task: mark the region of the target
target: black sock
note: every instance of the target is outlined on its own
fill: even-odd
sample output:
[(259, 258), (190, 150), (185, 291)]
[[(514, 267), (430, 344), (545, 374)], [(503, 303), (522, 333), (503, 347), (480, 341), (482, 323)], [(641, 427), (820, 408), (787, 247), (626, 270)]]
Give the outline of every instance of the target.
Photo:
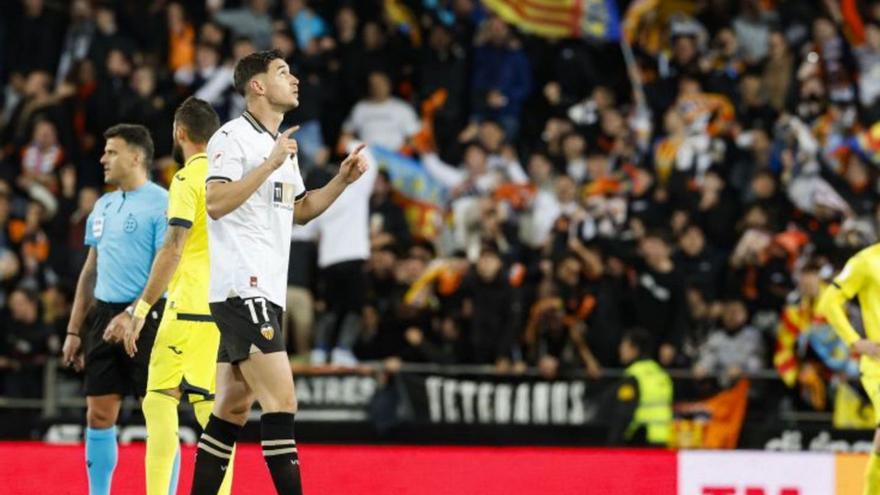
[(191, 495), (216, 495), (221, 485), (231, 458), (234, 446), (242, 427), (236, 424), (225, 421), (212, 414), (198, 443)]
[(261, 417), (261, 443), (264, 457), (271, 474), (278, 495), (298, 495), (302, 494), (299, 464), (294, 435), (294, 413), (264, 413)]

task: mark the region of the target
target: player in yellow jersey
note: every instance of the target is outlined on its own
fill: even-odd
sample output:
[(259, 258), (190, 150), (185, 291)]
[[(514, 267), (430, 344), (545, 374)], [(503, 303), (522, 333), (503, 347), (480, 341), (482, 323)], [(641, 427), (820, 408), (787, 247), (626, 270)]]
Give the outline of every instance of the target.
[[(879, 425), (875, 433), (873, 451), (866, 469), (864, 494), (871, 495), (880, 494), (880, 244), (876, 244), (859, 252), (848, 261), (844, 268), (831, 284), (823, 291), (818, 304), (818, 313), (824, 316), (847, 345), (861, 356), (860, 361), (861, 381), (875, 409), (875, 424)], [(858, 296), (864, 328), (866, 334), (864, 338), (855, 330), (847, 315), (847, 301)]]
[[(146, 395), (142, 403), (147, 430), (146, 481), (148, 495), (164, 495), (176, 493), (179, 464), (178, 404), (184, 393), (193, 406), (198, 421), (204, 427), (208, 420), (214, 403), (215, 373), (220, 334), (212, 319), (208, 304), (209, 260), (205, 198), (205, 185), (208, 163), (205, 151), (208, 140), (220, 126), (219, 118), (209, 104), (196, 98), (187, 98), (174, 113), (174, 159), (186, 165), (174, 177), (170, 186), (167, 216), (168, 224), (163, 247), (157, 254), (147, 283), (135, 306), (134, 315), (124, 337), (126, 351), (133, 356), (137, 351), (136, 343), (148, 308), (168, 290), (165, 314), (159, 327), (149, 364)], [(229, 494), (232, 469), (228, 469), (220, 493)]]

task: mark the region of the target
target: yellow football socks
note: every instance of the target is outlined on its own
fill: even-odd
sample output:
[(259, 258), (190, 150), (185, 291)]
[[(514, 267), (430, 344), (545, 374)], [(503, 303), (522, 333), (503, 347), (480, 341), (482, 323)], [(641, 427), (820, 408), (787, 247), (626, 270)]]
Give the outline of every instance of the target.
[(142, 407), (146, 422), (147, 434), (145, 467), (146, 475), (147, 495), (168, 495), (175, 464), (175, 458), (179, 448), (178, 425), (178, 399), (164, 393), (155, 391), (148, 391), (143, 401)]

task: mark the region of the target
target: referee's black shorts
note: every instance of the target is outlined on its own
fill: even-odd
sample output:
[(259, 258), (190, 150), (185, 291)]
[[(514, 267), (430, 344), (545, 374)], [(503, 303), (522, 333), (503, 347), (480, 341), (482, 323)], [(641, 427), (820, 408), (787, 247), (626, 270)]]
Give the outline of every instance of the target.
[(85, 388), (87, 396), (118, 394), (124, 396), (132, 394), (138, 397), (145, 396), (150, 355), (165, 305), (165, 299), (160, 299), (149, 312), (137, 343), (138, 350), (133, 358), (128, 356), (122, 343), (109, 343), (103, 340), (104, 331), (112, 319), (125, 310), (129, 303), (109, 303), (97, 301), (89, 316), (89, 321), (83, 342), (85, 363)]
[(235, 364), (246, 359), (253, 352), (269, 353), (281, 351), (286, 351), (280, 323), (283, 312), (281, 307), (261, 297), (247, 298), (234, 297), (221, 302), (209, 303), (210, 310), (221, 336), (217, 362)]

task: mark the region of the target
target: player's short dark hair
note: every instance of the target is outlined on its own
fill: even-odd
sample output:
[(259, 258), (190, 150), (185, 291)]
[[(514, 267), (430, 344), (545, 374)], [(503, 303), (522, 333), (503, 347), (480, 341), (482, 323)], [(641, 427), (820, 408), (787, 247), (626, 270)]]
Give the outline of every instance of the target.
[(190, 96), (175, 110), (174, 119), (178, 126), (185, 127), (190, 140), (200, 144), (207, 143), (210, 138), (220, 127), (220, 118), (210, 104), (203, 100)]
[(625, 332), (622, 338), (630, 343), (634, 347), (636, 348), (641, 356), (649, 356), (653, 354), (654, 343), (654, 339), (650, 332), (643, 328), (637, 327), (629, 329)]
[(145, 126), (134, 124), (123, 124), (115, 125), (107, 129), (103, 135), (106, 141), (112, 138), (119, 138), (126, 142), (127, 145), (139, 148), (144, 154), (144, 163), (148, 168), (153, 159), (154, 153), (154, 145), (149, 131)]
[(267, 72), (270, 63), (274, 60), (283, 58), (282, 54), (277, 50), (266, 50), (252, 53), (240, 59), (236, 64), (234, 70), (234, 87), (240, 94), (244, 95), (248, 82), (255, 76)]

